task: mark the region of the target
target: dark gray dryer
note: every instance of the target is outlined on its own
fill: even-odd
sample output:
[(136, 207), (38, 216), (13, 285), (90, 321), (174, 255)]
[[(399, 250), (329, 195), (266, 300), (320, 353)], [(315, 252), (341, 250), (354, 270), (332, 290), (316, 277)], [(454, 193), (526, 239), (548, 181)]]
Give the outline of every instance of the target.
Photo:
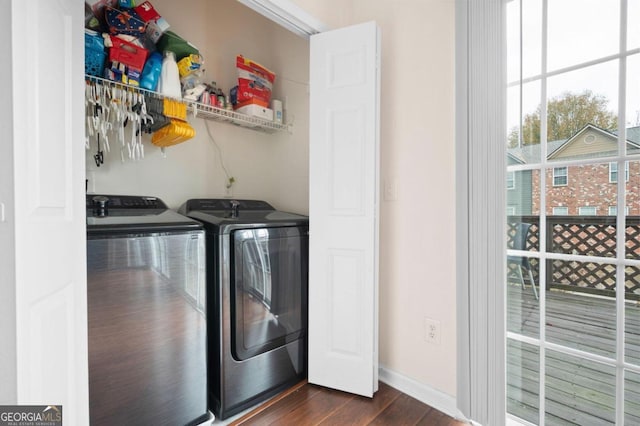
[(308, 217), (279, 211), (264, 201), (217, 199), (193, 199), (187, 201), (178, 211), (203, 223), (206, 231), (207, 271), (209, 404), (216, 417), (225, 419), (277, 393), (306, 377), (308, 254)]

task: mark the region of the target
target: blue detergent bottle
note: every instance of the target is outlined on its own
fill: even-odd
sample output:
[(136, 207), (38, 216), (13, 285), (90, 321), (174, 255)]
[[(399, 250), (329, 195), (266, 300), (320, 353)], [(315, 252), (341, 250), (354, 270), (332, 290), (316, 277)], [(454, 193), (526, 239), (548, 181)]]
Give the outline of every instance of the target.
[(140, 82), (140, 87), (149, 90), (153, 91), (157, 90), (159, 79), (161, 74), (162, 66), (162, 61), (163, 59), (161, 54), (157, 52), (153, 52), (149, 57), (145, 63)]

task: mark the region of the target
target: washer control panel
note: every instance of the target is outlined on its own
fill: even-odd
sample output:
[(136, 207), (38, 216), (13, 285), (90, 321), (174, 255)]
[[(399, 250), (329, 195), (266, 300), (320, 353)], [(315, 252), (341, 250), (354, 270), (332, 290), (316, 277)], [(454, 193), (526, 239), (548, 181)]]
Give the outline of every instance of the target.
[(138, 196), (106, 195), (88, 194), (86, 196), (86, 208), (91, 209), (166, 209), (167, 207), (165, 203), (160, 199), (156, 197)]

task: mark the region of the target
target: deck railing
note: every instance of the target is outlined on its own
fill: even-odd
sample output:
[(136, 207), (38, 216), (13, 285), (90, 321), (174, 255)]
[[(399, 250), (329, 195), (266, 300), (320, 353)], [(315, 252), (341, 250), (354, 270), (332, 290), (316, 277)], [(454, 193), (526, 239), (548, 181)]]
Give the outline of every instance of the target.
[[(553, 216), (546, 217), (546, 247), (548, 252), (605, 257), (615, 257), (617, 253), (616, 238), (616, 216)], [(591, 293), (615, 297), (616, 277), (616, 265), (588, 262), (582, 262), (559, 260), (547, 260), (546, 281), (548, 289), (552, 288)], [(540, 238), (539, 216), (508, 216), (507, 248), (513, 247), (513, 237), (516, 223), (526, 222), (532, 224), (527, 240), (527, 250), (538, 251)], [(626, 216), (625, 258), (640, 259), (640, 216)], [(625, 267), (625, 294), (627, 299), (640, 300), (640, 267)], [(539, 271), (537, 258), (531, 260), (535, 281), (539, 284)], [(515, 272), (516, 264), (509, 264), (510, 272)]]

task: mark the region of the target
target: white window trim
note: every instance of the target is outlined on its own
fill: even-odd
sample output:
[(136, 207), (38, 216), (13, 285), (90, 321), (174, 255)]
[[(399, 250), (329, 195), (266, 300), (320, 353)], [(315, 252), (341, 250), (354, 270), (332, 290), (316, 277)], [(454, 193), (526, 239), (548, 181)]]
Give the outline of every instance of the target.
[[(564, 216), (568, 215), (568, 207), (566, 206), (557, 206), (552, 208), (552, 215), (555, 215)], [(559, 209), (563, 209), (564, 213), (557, 213), (558, 208)]]
[(516, 185), (516, 176), (515, 171), (507, 171), (507, 180), (506, 178), (507, 184), (507, 190), (511, 190), (515, 189)]
[[(609, 165), (609, 183), (617, 183), (617, 177), (618, 173), (617, 166), (617, 162), (610, 162)], [(627, 160), (625, 163), (625, 182), (629, 182), (629, 163)], [(616, 173), (616, 178), (614, 181), (612, 178), (612, 173)], [(615, 166), (616, 170), (612, 170), (613, 166)]]
[[(553, 175), (552, 184), (555, 188), (556, 187), (568, 186), (569, 178), (569, 168), (566, 166), (562, 167), (554, 167), (553, 170)], [(566, 179), (566, 183), (562, 184), (556, 184), (556, 177), (560, 178), (561, 177), (565, 177)], [(563, 169), (567, 172), (564, 174), (556, 174), (556, 171), (560, 169)]]
[[(613, 216), (617, 215), (617, 206), (613, 205), (608, 207), (608, 214), (609, 216)], [(629, 214), (629, 206), (625, 206), (625, 216), (628, 216)]]
[[(597, 215), (597, 207), (595, 206), (580, 206), (578, 209), (578, 215), (581, 216), (593, 216)], [(593, 213), (591, 214), (583, 214), (584, 209), (585, 210), (593, 211)]]
[(508, 216), (512, 216), (516, 215), (516, 206), (512, 205), (508, 205), (510, 206), (507, 206), (506, 211)]

